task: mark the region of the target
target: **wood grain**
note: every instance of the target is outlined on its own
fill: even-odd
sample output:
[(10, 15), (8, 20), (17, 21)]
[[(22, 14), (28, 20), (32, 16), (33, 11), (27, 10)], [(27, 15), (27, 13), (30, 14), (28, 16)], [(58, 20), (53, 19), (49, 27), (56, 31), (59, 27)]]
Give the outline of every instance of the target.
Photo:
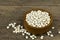
[(0, 5), (3, 6), (34, 6), (47, 5), (60, 5), (60, 0), (0, 0)]
[[(60, 40), (60, 35), (58, 34), (57, 33), (58, 30), (60, 30), (60, 25), (59, 27), (60, 23), (59, 25), (60, 21), (60, 13), (59, 9), (60, 11), (60, 6), (36, 6), (28, 7), (24, 6), (26, 7), (22, 6), (23, 7), (19, 6), (0, 6), (0, 40), (26, 40), (25, 37), (20, 34), (16, 34), (12, 33), (13, 29), (11, 27), (8, 31), (6, 28), (7, 25), (12, 22), (17, 22), (15, 23), (23, 25), (23, 15), (25, 11), (29, 10), (29, 9), (34, 7), (35, 8), (40, 8), (45, 9), (51, 12), (52, 16), (53, 14), (54, 21), (53, 26), (57, 29), (53, 30), (52, 30), (55, 36), (56, 37), (51, 38), (45, 35), (45, 36), (44, 40)], [(39, 36), (40, 37), (39, 35), (37, 39), (34, 40), (40, 40)], [(32, 40), (30, 38), (27, 40)]]
[[(54, 28), (55, 26), (55, 30), (52, 30), (54, 34), (54, 37), (52, 38), (46, 35), (45, 36), (43, 40), (60, 40), (60, 34), (57, 33), (58, 30), (60, 30), (60, 0), (0, 0), (0, 40), (26, 40), (25, 37), (20, 34), (16, 34), (12, 33), (13, 29), (11, 28), (7, 30), (6, 27), (9, 23), (17, 22), (15, 23), (23, 25), (23, 20), (24, 12), (32, 8), (39, 8), (44, 9), (50, 11), (53, 16), (54, 21), (53, 24)], [(37, 39), (34, 40), (40, 40), (40, 36), (39, 35)], [(27, 40), (32, 40), (30, 38)]]

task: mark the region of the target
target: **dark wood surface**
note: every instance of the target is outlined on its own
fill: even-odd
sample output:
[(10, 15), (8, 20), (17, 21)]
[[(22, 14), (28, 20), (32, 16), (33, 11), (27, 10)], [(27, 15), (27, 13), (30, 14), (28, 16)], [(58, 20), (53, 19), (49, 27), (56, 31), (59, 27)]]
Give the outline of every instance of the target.
[(60, 0), (0, 0), (0, 5), (7, 6), (33, 6), (46, 5), (60, 5)]
[[(6, 27), (9, 23), (16, 22), (18, 24), (24, 25), (23, 24), (23, 20), (24, 12), (32, 8), (39, 8), (44, 9), (50, 11), (53, 16), (54, 21), (53, 24), (54, 28), (55, 26), (55, 30), (52, 30), (55, 36), (52, 38), (48, 36), (45, 35), (44, 39), (42, 40), (60, 40), (60, 34), (57, 33), (58, 30), (60, 30), (60, 0), (0, 0), (0, 40), (26, 40), (24, 35), (23, 37), (21, 34), (14, 34), (12, 31), (14, 30), (11, 28), (7, 30)], [(39, 35), (37, 39), (34, 40), (40, 40), (40, 36)], [(32, 40), (30, 38), (27, 40)]]

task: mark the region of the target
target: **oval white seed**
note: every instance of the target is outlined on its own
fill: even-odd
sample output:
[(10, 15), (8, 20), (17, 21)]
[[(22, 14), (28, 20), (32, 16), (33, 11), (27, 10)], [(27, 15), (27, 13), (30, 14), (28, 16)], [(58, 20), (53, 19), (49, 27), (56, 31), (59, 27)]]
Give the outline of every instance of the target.
[(30, 35), (30, 33), (28, 32), (25, 33), (28, 35)]
[(43, 39), (44, 37), (45, 36), (41, 36), (40, 39)]
[(57, 32), (60, 34), (60, 31)]
[(48, 32), (48, 37), (50, 35)]
[(34, 38), (36, 38), (36, 36), (34, 35), (31, 36)]
[(12, 22), (11, 24), (8, 25), (11, 26), (12, 26)]
[(38, 38), (36, 36), (33, 37)]
[(28, 39), (28, 36), (24, 37), (27, 39)]
[(13, 31), (13, 33), (16, 33), (16, 31)]
[(15, 33), (18, 33), (16, 30)]
[(14, 27), (12, 28), (16, 29), (18, 28)]
[(52, 33), (52, 31), (49, 31), (49, 33)]
[(22, 33), (23, 37), (25, 34), (26, 33)]
[(15, 21), (14, 24), (15, 25), (16, 25)]
[(48, 37), (50, 34), (48, 31), (47, 33)]
[(25, 30), (24, 33), (27, 33)]
[(11, 27), (7, 26), (7, 30), (8, 29)]
[(29, 37), (32, 38), (32, 36)]
[(12, 25), (13, 29), (15, 26), (13, 23)]
[(23, 26), (21, 26), (21, 29), (23, 29)]
[(32, 40), (36, 39), (34, 38), (32, 38)]
[(50, 37), (54, 37), (53, 33), (52, 35), (51, 33)]
[(52, 27), (52, 29), (55, 29), (55, 27)]

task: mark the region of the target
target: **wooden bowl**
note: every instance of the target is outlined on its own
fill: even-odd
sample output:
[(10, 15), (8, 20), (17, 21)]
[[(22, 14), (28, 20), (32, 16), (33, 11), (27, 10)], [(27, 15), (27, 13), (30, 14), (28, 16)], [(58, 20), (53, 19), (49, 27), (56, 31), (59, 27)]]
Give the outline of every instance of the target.
[[(49, 31), (52, 26), (53, 19), (51, 14), (50, 14), (51, 13), (46, 10), (35, 8), (30, 10), (29, 10), (25, 12), (24, 17), (24, 28), (29, 32), (36, 35), (39, 34), (40, 35), (47, 32), (48, 31)], [(34, 11), (40, 10), (44, 12), (44, 11), (49, 13), (49, 15), (51, 20), (49, 24), (47, 26), (39, 28), (33, 27), (29, 25), (28, 24), (25, 20), (26, 20), (26, 14), (30, 13), (33, 9), (33, 11), (36, 10)]]

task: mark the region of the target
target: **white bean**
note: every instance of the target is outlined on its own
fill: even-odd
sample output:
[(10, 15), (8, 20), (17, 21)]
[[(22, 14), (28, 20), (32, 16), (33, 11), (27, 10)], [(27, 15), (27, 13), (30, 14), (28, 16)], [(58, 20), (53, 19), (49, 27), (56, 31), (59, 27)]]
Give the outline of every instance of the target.
[(57, 32), (60, 34), (60, 31)]
[(49, 36), (54, 37), (54, 35), (52, 34)]
[(28, 36), (24, 37), (27, 39), (28, 39)]

